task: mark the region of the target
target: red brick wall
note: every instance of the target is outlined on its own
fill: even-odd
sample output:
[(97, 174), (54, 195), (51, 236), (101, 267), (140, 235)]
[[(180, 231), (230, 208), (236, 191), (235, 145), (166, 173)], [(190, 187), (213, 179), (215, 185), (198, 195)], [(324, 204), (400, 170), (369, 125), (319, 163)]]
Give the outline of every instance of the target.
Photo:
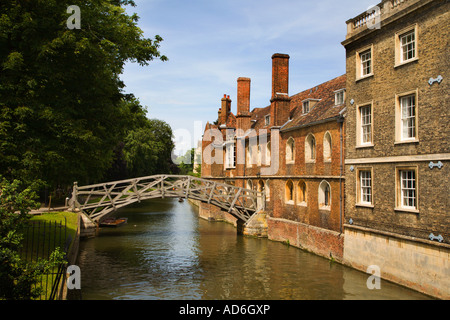
[(344, 235), (339, 233), (320, 228), (316, 228), (303, 224), (281, 219), (268, 218), (268, 236), (270, 240), (286, 242), (288, 241), (290, 245), (306, 250), (327, 258), (332, 258), (341, 263), (343, 259), (343, 253)]

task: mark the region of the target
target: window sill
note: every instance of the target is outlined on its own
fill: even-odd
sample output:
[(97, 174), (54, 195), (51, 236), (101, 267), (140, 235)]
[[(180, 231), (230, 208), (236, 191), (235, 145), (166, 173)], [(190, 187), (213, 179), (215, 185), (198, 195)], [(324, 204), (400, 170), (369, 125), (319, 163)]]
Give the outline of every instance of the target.
[(358, 149), (365, 148), (369, 148), (374, 147), (374, 144), (372, 143), (369, 144), (368, 142), (368, 144), (358, 145), (354, 148)]
[(366, 203), (368, 204), (362, 203), (356, 203), (356, 207), (372, 208), (373, 210), (374, 206), (373, 204)]
[(304, 201), (301, 202), (297, 204), (298, 206), (307, 207), (307, 203)]
[(418, 61), (419, 59), (420, 58), (417, 57), (413, 58), (403, 62), (399, 62), (399, 63), (397, 62), (394, 66), (394, 68), (398, 68), (408, 64), (414, 62)]
[(331, 211), (331, 207), (329, 206), (319, 206), (319, 210), (330, 211)]
[(305, 160), (305, 163), (314, 164), (317, 162), (314, 160)]
[(324, 163), (330, 163), (333, 161), (330, 159), (326, 159), (325, 158)]
[(372, 77), (375, 75), (372, 73), (364, 76), (358, 77), (357, 77), (355, 81), (356, 82), (358, 82)]
[(285, 201), (285, 204), (292, 205), (294, 205), (294, 201), (292, 200), (288, 200), (290, 201)]
[(414, 213), (417, 214), (419, 213), (419, 210), (417, 209), (409, 208), (399, 207), (395, 207), (394, 210), (398, 212)]
[(286, 161), (286, 164), (295, 164), (295, 161), (293, 160), (289, 160), (291, 161)]
[(395, 141), (394, 144), (395, 145), (407, 144), (412, 143), (419, 143), (419, 139), (411, 139), (409, 140), (403, 140)]

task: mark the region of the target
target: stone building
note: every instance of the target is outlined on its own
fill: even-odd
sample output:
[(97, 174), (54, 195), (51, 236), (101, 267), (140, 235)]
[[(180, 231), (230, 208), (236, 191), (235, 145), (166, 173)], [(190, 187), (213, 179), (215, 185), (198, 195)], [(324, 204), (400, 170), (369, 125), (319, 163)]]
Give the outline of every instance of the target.
[(370, 264), (378, 266), (382, 277), (439, 297), (450, 298), (450, 249), (449, 179), (450, 175), (449, 76), (449, 39), (450, 25), (449, 2), (437, 0), (384, 0), (373, 9), (347, 21), (348, 30), (346, 38), (342, 43), (346, 50), (347, 101), (345, 164), (346, 181), (344, 262), (365, 272)]
[[(250, 95), (251, 79), (242, 77), (237, 79), (237, 100), (236, 115), (231, 110), (231, 98), (226, 94), (222, 99), (216, 124), (206, 124), (203, 142), (202, 177), (250, 189), (265, 190), (267, 237), (274, 240), (288, 242), (292, 245), (309, 250), (320, 255), (342, 260), (343, 248), (344, 179), (343, 175), (345, 94), (346, 76), (341, 76), (294, 95), (289, 95), (289, 56), (285, 54), (273, 54), (272, 59), (272, 89), (270, 105), (250, 110)], [(200, 215), (212, 219), (221, 219), (233, 221), (232, 217), (206, 204), (200, 204)]]

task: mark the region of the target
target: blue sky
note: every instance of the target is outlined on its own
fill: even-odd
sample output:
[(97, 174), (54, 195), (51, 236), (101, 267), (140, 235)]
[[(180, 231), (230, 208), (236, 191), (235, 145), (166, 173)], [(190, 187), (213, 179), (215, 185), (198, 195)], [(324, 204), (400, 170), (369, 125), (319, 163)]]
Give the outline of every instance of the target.
[(148, 110), (148, 117), (164, 120), (171, 126), (175, 134), (176, 153), (183, 153), (189, 148), (195, 146), (206, 123), (215, 121), (223, 94), (228, 94), (232, 100), (232, 112), (236, 110), (237, 77), (251, 77), (251, 108), (270, 105), (271, 83), (271, 56), (275, 53), (285, 53), (290, 55), (290, 81), (289, 94), (292, 95), (341, 75), (345, 73), (345, 50), (341, 44), (346, 34), (346, 21), (365, 11), (380, 1), (368, 0), (313, 1), (299, 0), (221, 0), (135, 0), (137, 6), (126, 8), (129, 13), (137, 13), (140, 18), (139, 25), (146, 37), (152, 38), (157, 34), (164, 38), (159, 51), (170, 59), (166, 62), (154, 61), (145, 67), (130, 63), (126, 65), (122, 78), (126, 86), (125, 91), (133, 93)]

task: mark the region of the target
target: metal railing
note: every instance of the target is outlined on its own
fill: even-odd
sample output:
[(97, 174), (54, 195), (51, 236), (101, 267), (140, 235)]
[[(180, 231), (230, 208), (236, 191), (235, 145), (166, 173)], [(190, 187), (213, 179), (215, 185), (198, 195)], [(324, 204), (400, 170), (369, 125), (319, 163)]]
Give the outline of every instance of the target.
[[(24, 237), (23, 244), (19, 252), (23, 260), (28, 263), (36, 262), (42, 259), (48, 260), (53, 251), (58, 248), (67, 255), (68, 250), (71, 242), (71, 237), (68, 233), (67, 228), (67, 218), (63, 221), (32, 221), (24, 228), (23, 233)], [(34, 287), (40, 287), (42, 290), (39, 300), (51, 300), (60, 299), (61, 295), (61, 285), (65, 282), (66, 274), (67, 262), (59, 264), (47, 273), (40, 276), (38, 281)]]

